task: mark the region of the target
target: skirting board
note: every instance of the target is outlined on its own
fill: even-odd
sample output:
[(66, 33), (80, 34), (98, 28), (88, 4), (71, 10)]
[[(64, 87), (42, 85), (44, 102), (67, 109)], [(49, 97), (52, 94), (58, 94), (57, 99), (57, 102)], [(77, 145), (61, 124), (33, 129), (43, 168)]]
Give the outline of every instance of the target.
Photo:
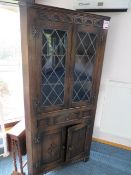
[(93, 136), (93, 141), (97, 141), (97, 142), (109, 145), (117, 147), (123, 149), (131, 151), (131, 147), (126, 146), (121, 144), (115, 143), (108, 141), (97, 138), (94, 138)]

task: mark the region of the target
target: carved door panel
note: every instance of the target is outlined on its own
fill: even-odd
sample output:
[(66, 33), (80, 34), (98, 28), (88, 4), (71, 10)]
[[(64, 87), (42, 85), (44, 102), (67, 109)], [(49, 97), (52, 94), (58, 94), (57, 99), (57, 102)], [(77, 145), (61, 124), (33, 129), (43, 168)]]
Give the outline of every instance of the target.
[(95, 87), (95, 84), (98, 79), (96, 81), (95, 77), (95, 69), (100, 65), (96, 64), (96, 60), (98, 59), (98, 49), (99, 45), (100, 31), (98, 28), (86, 26), (79, 25), (75, 25), (74, 30), (72, 42), (73, 46), (72, 49), (72, 67), (70, 79), (70, 82), (72, 82), (70, 90), (70, 105), (74, 107), (76, 106), (85, 105), (90, 105), (94, 99), (92, 98), (95, 94), (95, 92), (93, 92), (93, 87)]
[(36, 92), (37, 106), (37, 111), (42, 111), (46, 112), (60, 109), (65, 108), (67, 107), (69, 102), (68, 98), (69, 98), (68, 94), (69, 86), (68, 80), (69, 74), (69, 65), (71, 49), (71, 43), (72, 25), (70, 24), (63, 23), (59, 22), (43, 21), (39, 19), (34, 24), (34, 32), (35, 38), (34, 40), (36, 53), (35, 54), (36, 63), (34, 71), (36, 71), (37, 81), (34, 88), (38, 91)]
[(38, 167), (36, 163), (37, 172), (40, 173), (48, 171), (58, 166), (64, 162), (65, 152), (65, 142), (66, 134), (65, 129), (64, 129), (60, 128), (62, 129), (57, 129), (43, 132), (38, 136), (39, 138), (39, 142), (36, 147), (37, 147), (37, 150), (36, 152)]
[(84, 124), (80, 124), (73, 126), (69, 128), (68, 129), (67, 145), (67, 149), (66, 160), (67, 162), (72, 161), (73, 161), (86, 157), (86, 155), (88, 147), (89, 130), (89, 126)]

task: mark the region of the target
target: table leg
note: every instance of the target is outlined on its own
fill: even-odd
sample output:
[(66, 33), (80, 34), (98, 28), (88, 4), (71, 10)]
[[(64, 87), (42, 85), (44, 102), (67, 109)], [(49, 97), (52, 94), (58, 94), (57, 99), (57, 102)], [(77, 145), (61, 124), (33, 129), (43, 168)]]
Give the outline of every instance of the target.
[(11, 142), (11, 147), (13, 158), (14, 165), (15, 171), (17, 171), (17, 167), (16, 158), (16, 153), (15, 140), (12, 139)]
[(22, 174), (24, 174), (23, 169), (23, 165), (22, 156), (20, 148), (20, 144), (18, 140), (17, 145), (18, 155), (20, 166), (21, 175)]

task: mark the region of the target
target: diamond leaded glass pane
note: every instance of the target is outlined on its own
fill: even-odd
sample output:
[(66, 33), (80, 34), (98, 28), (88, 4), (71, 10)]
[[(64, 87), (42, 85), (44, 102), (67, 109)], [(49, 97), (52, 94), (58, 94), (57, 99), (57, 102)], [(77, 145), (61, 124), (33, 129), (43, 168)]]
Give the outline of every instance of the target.
[(48, 106), (52, 105), (63, 104), (64, 98), (64, 89), (65, 69), (66, 50), (67, 46), (67, 32), (59, 30), (46, 29), (42, 31), (42, 65), (41, 74), (42, 78), (41, 87), (41, 102), (43, 106)]
[(94, 66), (96, 55), (96, 43), (97, 35), (93, 33), (78, 32), (77, 35), (76, 46), (75, 59), (74, 78), (73, 93), (73, 97), (72, 97), (74, 102), (83, 101), (90, 101), (91, 97), (92, 81), (93, 68)]

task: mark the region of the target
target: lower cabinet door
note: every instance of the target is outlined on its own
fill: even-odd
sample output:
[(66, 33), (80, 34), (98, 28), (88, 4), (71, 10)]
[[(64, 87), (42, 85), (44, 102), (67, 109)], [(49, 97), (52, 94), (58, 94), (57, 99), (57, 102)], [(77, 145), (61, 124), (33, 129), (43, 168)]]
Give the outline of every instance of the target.
[(48, 171), (58, 166), (62, 163), (64, 162), (65, 158), (65, 143), (66, 133), (64, 128), (60, 128), (60, 129), (51, 130), (46, 132), (44, 130), (44, 132), (40, 134), (40, 142), (37, 146), (37, 150), (38, 162), (40, 162), (40, 166), (38, 167), (38, 171), (39, 173)]
[(71, 161), (75, 161), (77, 160), (85, 157), (87, 148), (88, 138), (88, 126), (83, 124), (79, 124), (68, 128), (67, 144), (66, 161), (67, 162)]

